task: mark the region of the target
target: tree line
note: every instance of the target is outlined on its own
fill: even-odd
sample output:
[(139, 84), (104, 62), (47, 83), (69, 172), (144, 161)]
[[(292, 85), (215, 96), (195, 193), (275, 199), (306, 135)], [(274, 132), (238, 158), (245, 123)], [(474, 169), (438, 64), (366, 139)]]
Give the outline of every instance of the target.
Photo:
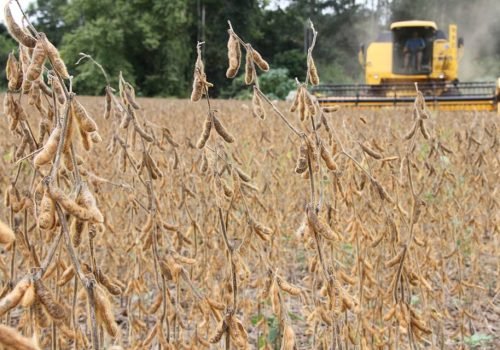
[[(447, 23), (455, 22), (473, 32), (478, 19), (470, 16), (483, 6), (484, 13), (479, 34), (470, 32), (474, 45), (472, 55), (482, 60), (484, 70), (500, 73), (500, 28), (492, 18), (500, 16), (500, 4), (495, 0), (443, 0), (439, 1), (423, 0), (291, 0), (283, 7), (277, 6), (270, 0), (37, 0), (26, 10), (31, 22), (58, 47), (71, 72), (75, 76), (74, 87), (81, 94), (101, 94), (105, 80), (98, 67), (85, 61), (76, 64), (82, 52), (90, 55), (104, 67), (112, 83), (116, 83), (119, 72), (136, 85), (141, 96), (169, 96), (186, 97), (189, 93), (197, 41), (205, 41), (204, 54), (208, 79), (215, 84), (214, 94), (221, 97), (233, 97), (241, 93), (239, 85), (225, 78), (227, 55), (226, 47), (228, 19), (244, 39), (251, 42), (273, 68), (265, 79), (271, 84), (283, 84), (279, 97), (283, 97), (294, 78), (305, 79), (306, 49), (310, 39), (309, 19), (313, 21), (319, 36), (314, 55), (323, 82), (338, 83), (363, 83), (363, 74), (356, 58), (360, 44), (367, 43), (394, 20), (425, 19), (434, 20), (446, 30)], [(8, 53), (16, 47), (3, 26), (0, 29), (0, 61), (4, 64)], [(476, 39), (481, 41), (481, 34), (487, 45), (478, 48)], [(485, 12), (492, 19), (490, 28), (484, 19)], [(1, 84), (5, 89), (6, 81), (2, 75)]]

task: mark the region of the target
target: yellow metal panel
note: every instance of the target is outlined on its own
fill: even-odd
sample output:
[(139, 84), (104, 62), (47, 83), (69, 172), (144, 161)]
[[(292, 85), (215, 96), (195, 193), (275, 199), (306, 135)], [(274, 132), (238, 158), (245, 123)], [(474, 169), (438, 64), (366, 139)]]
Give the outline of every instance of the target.
[(452, 23), (449, 27), (449, 35), (448, 39), (449, 45), (445, 53), (446, 55), (445, 66), (443, 67), (446, 78), (446, 80), (450, 81), (458, 78), (458, 53), (457, 46), (458, 42), (457, 35), (457, 26)]
[[(428, 103), (425, 105), (431, 110), (454, 111), (496, 111), (498, 106), (490, 102), (465, 102), (450, 102)], [(412, 107), (414, 103), (399, 103), (395, 104), (392, 102), (355, 102), (351, 101), (341, 102), (338, 101), (332, 102), (325, 101), (320, 103), (323, 106), (338, 106), (346, 108), (367, 109), (378, 109), (383, 108), (388, 109), (405, 108)]]
[(396, 22), (392, 23), (390, 29), (392, 30), (396, 28), (415, 27), (430, 27), (436, 30), (437, 30), (437, 26), (435, 22), (431, 21), (413, 20), (411, 21), (404, 21)]
[(380, 84), (381, 80), (391, 76), (392, 74), (392, 43), (382, 42), (374, 42), (369, 45), (367, 50), (366, 59), (366, 65), (365, 78), (366, 84), (375, 85)]

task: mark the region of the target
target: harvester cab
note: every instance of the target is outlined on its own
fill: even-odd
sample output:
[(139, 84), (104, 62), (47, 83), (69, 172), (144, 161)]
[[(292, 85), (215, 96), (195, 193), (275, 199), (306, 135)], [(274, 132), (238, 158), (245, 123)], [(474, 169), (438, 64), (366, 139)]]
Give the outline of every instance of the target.
[(313, 89), (321, 104), (343, 104), (349, 106), (373, 107), (406, 105), (412, 103), (416, 94), (415, 82), (431, 107), (442, 109), (497, 110), (499, 97), (495, 83), (487, 82), (460, 83), (458, 77), (459, 62), (463, 52), (464, 40), (457, 37), (457, 26), (450, 23), (447, 34), (432, 21), (411, 20), (391, 23), (390, 30), (381, 32), (376, 39), (367, 46), (361, 45), (358, 55), (358, 59), (364, 71), (365, 84), (339, 85), (321, 85)]

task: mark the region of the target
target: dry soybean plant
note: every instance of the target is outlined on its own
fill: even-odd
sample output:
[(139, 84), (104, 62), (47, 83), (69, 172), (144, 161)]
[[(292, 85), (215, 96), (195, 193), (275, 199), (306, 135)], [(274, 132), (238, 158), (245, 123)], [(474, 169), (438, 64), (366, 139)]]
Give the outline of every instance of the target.
[(473, 347), (474, 335), (481, 334), (495, 349), (500, 273), (498, 258), (498, 121), (480, 114), (432, 115), (419, 92), (411, 110), (366, 112), (320, 106), (308, 87), (320, 83), (313, 55), (317, 34), (312, 23), (313, 41), (308, 50), (306, 81), (298, 83), (292, 105), (272, 102), (260, 88), (258, 74), (270, 68), (258, 50), (241, 38), (229, 22), (227, 78), (234, 78), (242, 67), (246, 83), (254, 89), (251, 104), (210, 99), (210, 78), (205, 75), (202, 44), (198, 42), (191, 101), (157, 101), (136, 98), (135, 87), (120, 74), (115, 88), (104, 69), (90, 55), (82, 54), (78, 64), (96, 64), (102, 73), (104, 98), (88, 98), (75, 95), (71, 76), (55, 47), (24, 18), (25, 26), (15, 22), (10, 12), (14, 2), (5, 4), (5, 23), (20, 47), (9, 55), (7, 66), (8, 90), (4, 97), (5, 122), (0, 130), (0, 144), (5, 153), (0, 160), (0, 185), (4, 198), (0, 216), (0, 348), (27, 349), (338, 349), (384, 349)]

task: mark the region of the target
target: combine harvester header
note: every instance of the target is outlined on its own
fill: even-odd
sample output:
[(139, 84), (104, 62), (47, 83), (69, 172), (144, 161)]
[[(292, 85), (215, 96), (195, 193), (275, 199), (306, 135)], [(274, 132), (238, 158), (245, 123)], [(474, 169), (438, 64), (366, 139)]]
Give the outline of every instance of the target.
[(362, 45), (359, 54), (359, 60), (364, 69), (366, 84), (338, 85), (321, 84), (312, 90), (322, 105), (338, 105), (350, 107), (370, 108), (406, 106), (414, 101), (416, 94), (415, 82), (424, 96), (428, 107), (441, 110), (499, 111), (500, 95), (500, 78), (495, 82), (458, 82), (458, 63), (462, 55), (464, 44), (461, 38), (457, 39), (457, 27), (453, 24), (449, 26), (448, 37), (431, 21), (404, 21), (392, 23), (390, 31), (382, 32), (374, 42), (370, 43), (367, 50)]

